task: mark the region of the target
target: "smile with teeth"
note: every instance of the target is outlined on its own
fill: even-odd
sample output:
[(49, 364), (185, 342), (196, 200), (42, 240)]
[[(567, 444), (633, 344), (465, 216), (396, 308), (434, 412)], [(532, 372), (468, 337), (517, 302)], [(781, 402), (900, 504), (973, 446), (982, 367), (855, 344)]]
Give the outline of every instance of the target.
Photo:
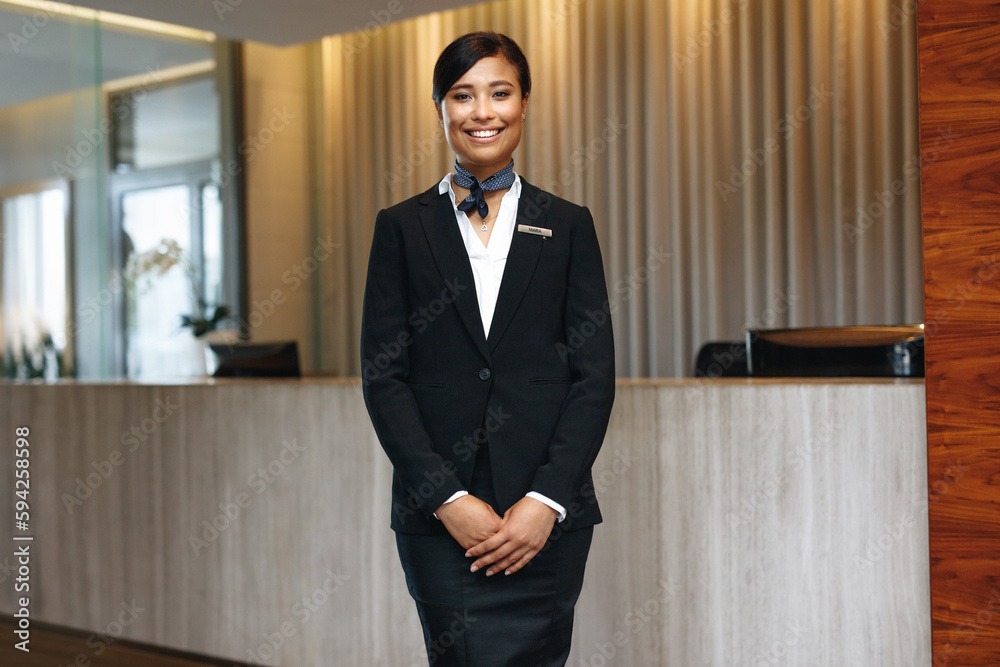
[(503, 130), (499, 129), (492, 130), (483, 130), (469, 131), (468, 134), (473, 137), (478, 138), (489, 138), (497, 135)]

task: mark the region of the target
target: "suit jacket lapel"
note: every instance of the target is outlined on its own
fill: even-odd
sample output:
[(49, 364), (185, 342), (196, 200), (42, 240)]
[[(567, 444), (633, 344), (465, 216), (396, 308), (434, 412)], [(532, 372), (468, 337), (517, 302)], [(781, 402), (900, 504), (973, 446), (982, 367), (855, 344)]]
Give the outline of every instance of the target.
[(515, 227), (500, 287), (496, 306), (491, 324), (488, 345), (491, 352), (495, 349), (522, 301), (535, 269), (545, 238), (541, 236), (517, 231), (517, 225), (545, 226), (546, 214), (545, 207), (540, 205), (544, 200), (541, 191), (521, 178), (522, 186)]
[[(437, 184), (425, 192), (419, 201), (422, 205), (419, 216), (426, 237), (439, 272), (444, 280), (457, 280), (458, 284), (469, 287), (459, 292), (454, 303), (464, 324), (484, 358), (490, 360), (490, 356), (478, 303), (477, 293), (467, 250), (457, 226), (455, 215), (448, 197), (439, 194)], [(501, 298), (504, 291), (501, 286)]]

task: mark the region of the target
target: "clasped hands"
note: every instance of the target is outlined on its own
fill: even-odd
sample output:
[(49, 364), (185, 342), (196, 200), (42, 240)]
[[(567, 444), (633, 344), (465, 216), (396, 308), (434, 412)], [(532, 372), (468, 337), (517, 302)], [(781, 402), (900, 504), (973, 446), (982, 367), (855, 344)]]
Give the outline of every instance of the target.
[(436, 511), (438, 517), (455, 540), (467, 550), (466, 557), (477, 558), (470, 568), (473, 573), (488, 565), (486, 575), (491, 576), (501, 571), (508, 575), (515, 573), (529, 563), (544, 546), (553, 528), (557, 515), (556, 511), (539, 501), (528, 497), (523, 498), (505, 512), (502, 518), (486, 503), (470, 494), (440, 506)]

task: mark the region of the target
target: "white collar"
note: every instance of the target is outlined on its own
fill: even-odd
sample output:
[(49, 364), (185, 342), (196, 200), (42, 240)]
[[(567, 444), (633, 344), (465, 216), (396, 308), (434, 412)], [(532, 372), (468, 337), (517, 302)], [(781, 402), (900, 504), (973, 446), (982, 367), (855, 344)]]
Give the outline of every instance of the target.
[[(456, 196), (452, 184), (452, 173), (448, 173), (439, 183), (438, 190), (440, 194), (450, 194), (452, 205), (457, 208), (457, 204), (455, 204)], [(514, 181), (509, 191), (504, 196), (512, 195), (514, 198), (519, 199), (521, 191), (521, 182), (518, 174), (514, 171)]]

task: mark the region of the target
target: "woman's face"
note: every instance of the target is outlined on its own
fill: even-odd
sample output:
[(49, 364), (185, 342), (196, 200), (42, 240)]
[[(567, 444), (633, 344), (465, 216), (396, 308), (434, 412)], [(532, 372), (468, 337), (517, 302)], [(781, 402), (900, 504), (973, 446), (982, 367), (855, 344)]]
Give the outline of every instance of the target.
[(438, 107), (439, 118), (443, 121), (448, 143), (457, 156), (459, 163), (482, 181), (508, 165), (521, 137), (523, 122), (522, 117), (527, 107), (527, 97), (522, 97), (516, 69), (504, 59), (499, 57), (482, 58), (451, 87)]

